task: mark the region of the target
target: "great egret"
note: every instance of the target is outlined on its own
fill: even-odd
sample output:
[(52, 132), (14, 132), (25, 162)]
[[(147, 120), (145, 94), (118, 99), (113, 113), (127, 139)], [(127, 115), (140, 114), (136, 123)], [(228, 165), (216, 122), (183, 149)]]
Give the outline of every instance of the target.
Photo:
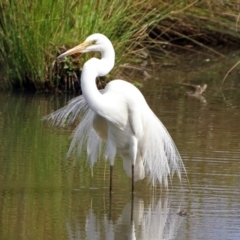
[(67, 51), (59, 56), (58, 59), (77, 53), (83, 53), (96, 51), (101, 53), (101, 59), (96, 58), (92, 58), (85, 63), (82, 69), (81, 82), (81, 87), (83, 95), (75, 98), (68, 103), (68, 105), (46, 117), (47, 120), (51, 120), (57, 125), (64, 125), (69, 124), (75, 121), (79, 115), (83, 115), (80, 123), (76, 129), (68, 152), (68, 156), (76, 147), (78, 154), (81, 154), (82, 148), (86, 146), (89, 161), (92, 166), (101, 156), (105, 149), (105, 158), (110, 162), (110, 192), (112, 192), (112, 179), (113, 167), (116, 154), (120, 155), (123, 161), (123, 167), (129, 177), (132, 177), (132, 193), (134, 190), (134, 181), (142, 180), (147, 174), (152, 181), (153, 186), (157, 182), (167, 187), (169, 178), (176, 172), (181, 180), (181, 171), (185, 169), (182, 160), (176, 147), (166, 128), (151, 110), (140, 91), (131, 83), (121, 80), (115, 80), (108, 83), (104, 90), (99, 91), (96, 86), (96, 77), (108, 74), (114, 66), (115, 58), (115, 52), (112, 44), (108, 38), (102, 34), (97, 33), (90, 36), (81, 44)]

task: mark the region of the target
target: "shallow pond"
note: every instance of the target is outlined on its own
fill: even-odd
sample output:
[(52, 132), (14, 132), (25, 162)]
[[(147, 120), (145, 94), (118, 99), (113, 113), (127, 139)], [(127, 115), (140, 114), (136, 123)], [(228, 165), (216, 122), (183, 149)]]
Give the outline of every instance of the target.
[[(150, 106), (166, 126), (174, 140), (183, 158), (188, 174), (190, 186), (184, 175), (182, 186), (175, 180), (167, 193), (161, 188), (153, 189), (144, 181), (136, 183), (136, 193), (132, 207), (131, 203), (130, 182), (122, 168), (121, 160), (117, 159), (114, 171), (114, 192), (110, 200), (108, 192), (109, 181), (109, 166), (103, 161), (97, 163), (92, 172), (86, 162), (84, 153), (79, 161), (65, 158), (70, 141), (69, 137), (72, 129), (53, 128), (43, 123), (40, 118), (67, 103), (71, 96), (62, 95), (24, 94), (0, 94), (0, 232), (0, 240), (23, 239), (87, 239), (91, 240), (98, 239), (206, 239), (240, 239), (240, 90), (238, 72), (234, 73), (235, 78), (226, 82), (224, 89), (220, 89), (218, 85), (222, 69), (217, 65), (211, 64), (200, 74), (187, 68), (179, 73), (176, 68), (165, 69), (155, 66), (155, 77), (143, 82), (145, 86), (142, 90)], [(186, 78), (186, 82), (207, 83), (208, 87), (205, 96), (206, 102), (184, 96), (187, 89), (176, 82), (182, 82), (182, 78)], [(170, 85), (163, 79), (171, 79), (175, 83)], [(131, 225), (131, 215), (133, 211), (133, 221)], [(191, 64), (197, 65), (191, 61), (187, 66)]]

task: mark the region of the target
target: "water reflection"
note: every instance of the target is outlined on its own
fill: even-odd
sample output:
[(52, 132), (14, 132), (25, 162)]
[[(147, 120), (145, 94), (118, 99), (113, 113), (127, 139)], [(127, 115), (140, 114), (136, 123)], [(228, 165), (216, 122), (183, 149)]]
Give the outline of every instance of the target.
[[(0, 94), (0, 240), (36, 240), (97, 239), (124, 239), (124, 235), (131, 239), (153, 239), (170, 238), (181, 240), (209, 239), (213, 240), (240, 239), (240, 220), (239, 216), (240, 202), (240, 109), (239, 72), (230, 76), (236, 75), (236, 81), (227, 80), (221, 92), (218, 87), (220, 76), (216, 76), (218, 71), (210, 69), (206, 71), (196, 72), (191, 65), (191, 72), (174, 69), (159, 73), (159, 80), (150, 80), (143, 90), (150, 106), (167, 127), (177, 145), (186, 166), (192, 190), (191, 196), (178, 194), (169, 196), (161, 195), (159, 188), (153, 193), (145, 182), (138, 182), (136, 188), (136, 196), (134, 204), (134, 220), (132, 225), (130, 214), (131, 204), (130, 195), (130, 179), (126, 178), (121, 161), (117, 161), (114, 173), (114, 192), (112, 202), (112, 210), (110, 216), (108, 191), (109, 181), (109, 171), (101, 160), (94, 168), (94, 177), (92, 178), (89, 166), (85, 165), (86, 159), (84, 153), (75, 165), (73, 159), (66, 160), (66, 152), (69, 146), (69, 136), (72, 129), (54, 129), (43, 124), (40, 119), (50, 112), (63, 106), (73, 96), (59, 95), (55, 96), (33, 95)], [(184, 96), (186, 89), (168, 87), (171, 79), (188, 82), (194, 79), (197, 85), (202, 78), (209, 85), (205, 94), (207, 105)], [(182, 210), (187, 211), (190, 215), (183, 217), (175, 214)], [(224, 68), (222, 64), (218, 68)], [(185, 189), (189, 187), (183, 184)]]
[(82, 221), (83, 216), (78, 217), (77, 213), (73, 215), (71, 220), (67, 221), (66, 226), (68, 233), (68, 239), (73, 240), (80, 240), (84, 239), (89, 240), (96, 239), (94, 240), (105, 239), (109, 240), (118, 239), (122, 239), (131, 240), (136, 239), (163, 240), (176, 239), (178, 230), (184, 217), (177, 215), (178, 209), (171, 206), (168, 196), (162, 197), (157, 197), (153, 195), (150, 198), (150, 202), (141, 198), (135, 197), (133, 201), (128, 202), (122, 209), (118, 217), (114, 220), (108, 212), (100, 216), (96, 213), (94, 211), (92, 207), (86, 212), (85, 219), (86, 220)]

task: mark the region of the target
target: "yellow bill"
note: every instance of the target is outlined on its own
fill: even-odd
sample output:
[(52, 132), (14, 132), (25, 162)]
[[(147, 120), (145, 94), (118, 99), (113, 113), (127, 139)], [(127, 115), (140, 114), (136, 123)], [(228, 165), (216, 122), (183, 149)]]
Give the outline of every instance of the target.
[(82, 51), (86, 49), (86, 47), (87, 47), (93, 43), (89, 41), (90, 42), (84, 42), (67, 51), (58, 56), (57, 59), (63, 58), (77, 53), (81, 53)]

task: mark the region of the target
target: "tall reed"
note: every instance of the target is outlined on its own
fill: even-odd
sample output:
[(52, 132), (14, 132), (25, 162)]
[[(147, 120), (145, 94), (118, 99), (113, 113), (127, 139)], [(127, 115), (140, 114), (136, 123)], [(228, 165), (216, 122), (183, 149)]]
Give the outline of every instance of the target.
[[(60, 83), (58, 74), (54, 66), (56, 56), (61, 52), (84, 40), (86, 36), (96, 32), (105, 33), (112, 41), (117, 52), (116, 68), (131, 60), (139, 57), (141, 50), (146, 47), (146, 42), (151, 42), (160, 49), (162, 44), (169, 40), (169, 45), (184, 38), (195, 44), (203, 46), (202, 42), (206, 41), (219, 43), (217, 39), (226, 41), (226, 35), (231, 36), (238, 42), (240, 37), (239, 32), (239, 12), (240, 6), (238, 2), (233, 0), (227, 1), (220, 1), (206, 0), (202, 1), (176, 0), (171, 1), (163, 0), (70, 0), (1, 0), (0, 5), (0, 88), (7, 86), (11, 88), (25, 88), (37, 90), (44, 90), (47, 86), (51, 88), (58, 88)], [(64, 68), (69, 76), (76, 70), (76, 65), (71, 65), (71, 62), (64, 62), (60, 67)], [(156, 34), (153, 39), (148, 36), (151, 32)], [(81, 67), (84, 58), (77, 63)], [(216, 35), (207, 35), (211, 32)], [(1, 79), (2, 74), (5, 80)]]
[(101, 32), (108, 36), (112, 41), (117, 51), (117, 66), (125, 59), (138, 54), (136, 50), (144, 46), (144, 41), (148, 41), (148, 30), (161, 20), (170, 14), (172, 10), (182, 6), (182, 1), (174, 1), (172, 5), (160, 4), (155, 8), (154, 1), (140, 0), (141, 1), (131, 0), (124, 1), (120, 0), (71, 0), (67, 1), (61, 0), (2, 0), (0, 3), (0, 63), (2, 67), (7, 85), (12, 88), (29, 88), (40, 90), (46, 88), (46, 82), (56, 88), (58, 83), (52, 76), (52, 69), (56, 56), (63, 50), (76, 44), (85, 39), (85, 37), (95, 32)]

